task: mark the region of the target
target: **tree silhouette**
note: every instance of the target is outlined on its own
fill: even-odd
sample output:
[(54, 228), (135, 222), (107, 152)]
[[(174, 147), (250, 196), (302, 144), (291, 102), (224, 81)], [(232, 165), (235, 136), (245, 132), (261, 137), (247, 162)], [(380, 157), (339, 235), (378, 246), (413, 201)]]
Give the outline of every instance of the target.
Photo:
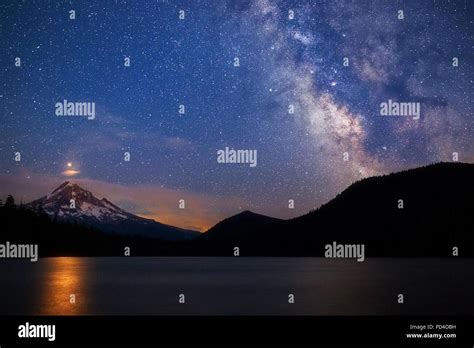
[(15, 201), (12, 195), (8, 195), (5, 202), (5, 207), (7, 208), (11, 208), (15, 207)]

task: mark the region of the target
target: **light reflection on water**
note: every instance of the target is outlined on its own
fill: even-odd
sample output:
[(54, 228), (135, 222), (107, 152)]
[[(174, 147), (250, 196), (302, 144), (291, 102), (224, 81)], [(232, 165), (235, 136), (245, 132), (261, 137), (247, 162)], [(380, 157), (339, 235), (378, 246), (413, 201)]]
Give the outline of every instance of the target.
[[(39, 298), (39, 315), (77, 315), (87, 313), (86, 301), (87, 295), (87, 286), (86, 281), (88, 264), (87, 259), (78, 257), (59, 257), (55, 258), (50, 258), (45, 265), (44, 273), (44, 280), (41, 286)], [(71, 303), (71, 295), (75, 295), (75, 303)]]
[[(369, 259), (362, 263), (351, 260), (336, 260), (312, 258), (187, 258), (176, 257), (97, 258), (63, 257), (41, 259), (35, 263), (23, 260), (6, 260), (0, 263), (0, 315), (232, 315), (466, 315), (474, 313), (474, 260), (466, 259)], [(396, 302), (396, 295), (401, 292), (405, 295), (406, 301), (402, 307)], [(177, 299), (180, 293), (186, 294), (186, 305), (179, 304)], [(288, 293), (295, 294), (295, 304), (288, 304)], [(75, 294), (77, 303), (70, 303), (70, 294)]]

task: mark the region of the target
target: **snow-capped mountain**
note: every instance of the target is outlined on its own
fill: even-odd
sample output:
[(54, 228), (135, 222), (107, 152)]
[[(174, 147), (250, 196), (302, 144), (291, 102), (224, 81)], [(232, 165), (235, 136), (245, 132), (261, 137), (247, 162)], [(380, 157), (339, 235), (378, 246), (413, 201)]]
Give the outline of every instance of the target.
[(52, 218), (64, 221), (73, 222), (97, 228), (107, 232), (113, 232), (128, 235), (140, 235), (168, 240), (174, 240), (193, 239), (199, 236), (199, 232), (195, 231), (187, 230), (164, 224), (137, 216), (126, 211), (113, 204), (105, 198), (99, 199), (94, 196), (91, 192), (82, 188), (77, 184), (67, 181), (62, 184), (50, 194), (32, 202), (26, 205), (31, 209), (39, 213), (43, 213)]

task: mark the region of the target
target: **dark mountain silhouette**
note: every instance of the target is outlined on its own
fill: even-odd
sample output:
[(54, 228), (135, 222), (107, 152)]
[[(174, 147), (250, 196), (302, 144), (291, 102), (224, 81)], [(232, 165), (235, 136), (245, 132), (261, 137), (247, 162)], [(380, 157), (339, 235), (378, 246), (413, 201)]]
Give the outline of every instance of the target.
[(283, 220), (270, 217), (254, 213), (247, 210), (223, 220), (204, 233), (201, 238), (204, 240), (210, 240), (234, 242), (245, 240), (265, 239), (274, 237), (272, 236), (273, 228), (279, 225)]
[(67, 222), (63, 220), (52, 219), (44, 213), (37, 213), (23, 206), (9, 207), (0, 207), (0, 243), (8, 242), (23, 244), (39, 244), (39, 253), (41, 257), (50, 256), (123, 256), (126, 247), (130, 248), (132, 256), (147, 255), (170, 255), (176, 252), (175, 242), (152, 238), (147, 238), (135, 235), (123, 235), (110, 232), (106, 232), (74, 222)]
[[(328, 203), (305, 215), (288, 221), (272, 221), (265, 225), (263, 216), (259, 216), (259, 223), (251, 226), (243, 219), (232, 217), (225, 220), (225, 228), (219, 223), (200, 238), (207, 239), (214, 250), (225, 249), (229, 250), (232, 245), (239, 245), (242, 254), (311, 256), (324, 254), (324, 246), (333, 242), (352, 244), (356, 243), (365, 244), (367, 256), (391, 256), (452, 255), (452, 247), (458, 247), (461, 256), (474, 255), (474, 165), (459, 163), (439, 163), (430, 166), (409, 170), (388, 175), (364, 179), (352, 185)], [(233, 231), (231, 239), (221, 238), (216, 233), (223, 230)]]
[(316, 249), (321, 250), (325, 244), (335, 241), (342, 243), (365, 243), (367, 255), (452, 255), (452, 247), (457, 246), (460, 250), (460, 255), (472, 255), (474, 250), (474, 165), (459, 163), (439, 163), (429, 166), (395, 173), (385, 176), (368, 178), (352, 185), (335, 198), (315, 211), (290, 221), (284, 229), (297, 231), (301, 239)]
[[(133, 255), (232, 255), (234, 246), (239, 246), (241, 256), (324, 256), (324, 245), (334, 242), (348, 244), (360, 243), (365, 245), (366, 256), (452, 256), (453, 247), (458, 247), (460, 257), (474, 256), (474, 164), (450, 163), (441, 163), (379, 177), (367, 178), (353, 184), (332, 200), (315, 211), (291, 220), (281, 220), (246, 211), (221, 221), (198, 238), (190, 240), (169, 240), (150, 238), (148, 234), (135, 234), (143, 219), (126, 212), (104, 199), (98, 200), (89, 192), (68, 183), (62, 185), (50, 195), (22, 207), (15, 206), (13, 198), (8, 200), (11, 204), (0, 207), (0, 241), (35, 242), (40, 245), (40, 255), (123, 255), (124, 246), (130, 247)], [(76, 211), (70, 211), (68, 207), (71, 194), (75, 191)], [(154, 236), (158, 236), (164, 225), (154, 222), (158, 227)], [(125, 226), (122, 231), (115, 231), (115, 226)], [(121, 225), (125, 220), (132, 226)]]
[[(183, 229), (168, 225), (163, 224), (150, 219), (143, 218), (130, 213), (116, 206), (105, 198), (100, 200), (94, 196), (91, 192), (82, 188), (77, 184), (66, 181), (62, 184), (50, 194), (25, 205), (26, 208), (29, 208), (37, 212), (41, 212), (52, 218), (65, 222), (73, 222), (82, 225), (95, 228), (107, 232), (113, 232), (126, 235), (136, 235), (167, 240), (177, 240), (192, 239), (199, 236), (199, 232)], [(74, 206), (71, 208), (71, 200), (73, 200)]]

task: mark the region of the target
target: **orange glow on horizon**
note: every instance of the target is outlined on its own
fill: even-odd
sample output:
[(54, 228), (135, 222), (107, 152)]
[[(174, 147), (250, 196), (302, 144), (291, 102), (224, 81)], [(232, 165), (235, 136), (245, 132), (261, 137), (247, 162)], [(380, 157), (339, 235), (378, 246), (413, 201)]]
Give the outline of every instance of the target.
[(136, 214), (139, 216), (147, 219), (151, 219), (157, 222), (181, 228), (193, 230), (198, 231), (202, 233), (206, 231), (217, 223), (219, 221), (214, 221), (210, 219), (206, 219), (205, 217), (185, 215), (183, 214), (163, 214), (159, 215), (153, 214)]

